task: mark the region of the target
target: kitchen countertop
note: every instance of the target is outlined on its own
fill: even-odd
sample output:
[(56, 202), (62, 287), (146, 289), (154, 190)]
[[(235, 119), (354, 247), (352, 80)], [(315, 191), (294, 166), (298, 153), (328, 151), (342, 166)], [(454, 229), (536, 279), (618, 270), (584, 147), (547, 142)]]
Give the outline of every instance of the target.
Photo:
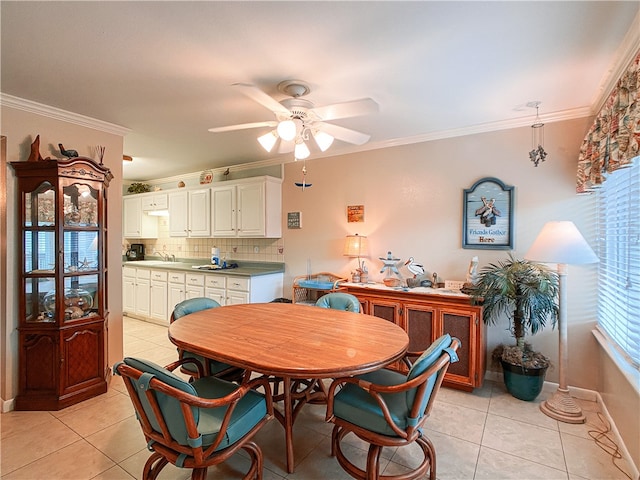
[(170, 261), (154, 260), (123, 261), (123, 266), (175, 271), (194, 272), (210, 274), (221, 274), (233, 276), (241, 276), (248, 277), (280, 273), (284, 273), (284, 263), (270, 262), (227, 261), (230, 263), (238, 263), (238, 268), (218, 269), (213, 270), (193, 268), (197, 266), (207, 265), (206, 259), (199, 260)]

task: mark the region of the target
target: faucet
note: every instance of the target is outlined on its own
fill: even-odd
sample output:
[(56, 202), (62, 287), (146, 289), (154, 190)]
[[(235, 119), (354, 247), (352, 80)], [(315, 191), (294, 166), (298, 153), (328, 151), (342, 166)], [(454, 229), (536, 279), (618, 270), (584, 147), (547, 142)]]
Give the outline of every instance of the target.
[[(160, 252), (158, 252), (158, 253), (164, 261), (168, 262), (171, 261), (171, 257), (168, 253), (164, 254)], [(175, 261), (175, 256), (173, 256), (173, 261)]]

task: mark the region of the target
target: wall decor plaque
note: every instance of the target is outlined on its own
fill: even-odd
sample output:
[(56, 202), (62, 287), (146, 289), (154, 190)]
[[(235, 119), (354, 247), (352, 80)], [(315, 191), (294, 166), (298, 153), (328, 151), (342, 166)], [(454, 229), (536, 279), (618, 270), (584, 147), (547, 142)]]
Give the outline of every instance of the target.
[(462, 247), (468, 249), (497, 249), (510, 250), (514, 248), (513, 208), (514, 204), (514, 187), (505, 185), (502, 181), (493, 177), (486, 177), (475, 182), (470, 188), (463, 191), (463, 204)]

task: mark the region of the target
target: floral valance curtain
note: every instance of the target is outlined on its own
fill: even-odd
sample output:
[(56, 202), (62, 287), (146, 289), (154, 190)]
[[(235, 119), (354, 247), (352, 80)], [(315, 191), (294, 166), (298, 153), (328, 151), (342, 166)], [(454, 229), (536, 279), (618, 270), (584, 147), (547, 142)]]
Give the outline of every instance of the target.
[(634, 59), (616, 84), (582, 143), (578, 160), (577, 181), (577, 193), (586, 193), (596, 188), (606, 180), (605, 174), (630, 165), (632, 159), (640, 154), (640, 50)]

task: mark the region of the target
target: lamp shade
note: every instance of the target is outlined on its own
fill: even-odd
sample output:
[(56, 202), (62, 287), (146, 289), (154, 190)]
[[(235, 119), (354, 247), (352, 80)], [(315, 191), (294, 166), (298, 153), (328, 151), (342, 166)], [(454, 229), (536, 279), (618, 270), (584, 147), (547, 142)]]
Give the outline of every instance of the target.
[(261, 145), (267, 152), (271, 152), (276, 142), (278, 137), (277, 132), (274, 130), (268, 133), (261, 136), (257, 139)]
[(353, 257), (366, 257), (368, 253), (368, 241), (366, 236), (360, 236), (357, 234), (353, 235), (347, 235), (344, 248), (343, 255)]
[(304, 141), (300, 141), (300, 143), (296, 143), (294, 149), (294, 155), (296, 159), (305, 159), (310, 156), (310, 151), (306, 144), (305, 145)]
[(332, 144), (334, 140), (334, 137), (322, 131), (316, 131), (313, 135), (316, 142), (318, 146), (322, 152), (326, 151)]
[(569, 221), (552, 221), (545, 224), (535, 241), (524, 257), (529, 260), (545, 263), (572, 264), (586, 264), (598, 262), (598, 258), (586, 241), (573, 222)]
[(296, 136), (297, 131), (296, 126), (293, 120), (284, 120), (279, 123), (277, 127), (277, 132), (280, 137), (281, 138), (286, 141), (292, 141)]

